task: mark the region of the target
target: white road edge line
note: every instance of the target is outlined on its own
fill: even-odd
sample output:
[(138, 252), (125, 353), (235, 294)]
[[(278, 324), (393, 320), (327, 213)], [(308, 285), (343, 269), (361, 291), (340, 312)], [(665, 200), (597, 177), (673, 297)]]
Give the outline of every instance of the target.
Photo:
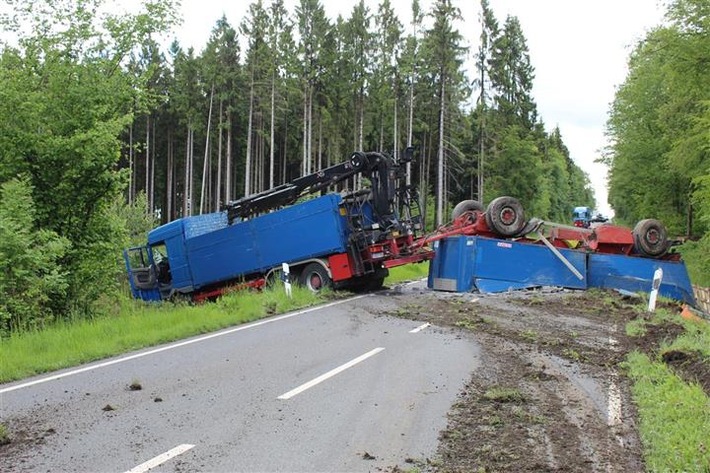
[(409, 331), (409, 333), (417, 333), (425, 329), (430, 326), (430, 323), (425, 323), (418, 327)]
[[(622, 402), (621, 393), (618, 382), (618, 375), (615, 371), (611, 371), (609, 378), (608, 405), (607, 408), (607, 425), (614, 426), (622, 424)], [(618, 352), (618, 342), (611, 334), (609, 337), (609, 347), (612, 352)], [(612, 332), (616, 332), (617, 328), (616, 324), (612, 327)]]
[(378, 347), (334, 369), (290, 391), (281, 395), (276, 399), (287, 400), (301, 393), (334, 376), (379, 353), (386, 348)]
[(182, 444), (135, 467), (125, 472), (126, 473), (143, 473), (164, 463), (176, 456), (186, 452), (194, 447), (194, 445), (186, 444)]
[(370, 296), (370, 293), (361, 295), (315, 307), (305, 309), (295, 312), (249, 324), (240, 326), (200, 337), (176, 343), (151, 350), (93, 365), (31, 381), (0, 389), (1, 394), (47, 382), (56, 380), (82, 373), (147, 356), (226, 335), (294, 317), (318, 310), (327, 308), (347, 302)]

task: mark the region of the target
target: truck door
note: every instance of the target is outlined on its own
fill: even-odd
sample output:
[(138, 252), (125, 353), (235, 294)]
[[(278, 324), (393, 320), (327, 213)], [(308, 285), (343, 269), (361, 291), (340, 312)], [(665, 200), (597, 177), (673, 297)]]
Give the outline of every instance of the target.
[(155, 266), (153, 260), (152, 252), (146, 247), (135, 247), (124, 250), (124, 258), (126, 265), (130, 287), (134, 298), (149, 301), (161, 301), (161, 296)]

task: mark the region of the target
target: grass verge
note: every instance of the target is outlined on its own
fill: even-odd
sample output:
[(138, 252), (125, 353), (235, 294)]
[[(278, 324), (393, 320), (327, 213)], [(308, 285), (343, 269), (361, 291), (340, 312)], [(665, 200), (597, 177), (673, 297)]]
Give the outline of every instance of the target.
[(710, 360), (710, 323), (686, 321), (677, 315), (660, 309), (648, 320), (641, 317), (627, 324), (626, 331), (631, 337), (644, 336), (649, 330), (649, 326), (670, 323), (682, 325), (686, 331), (673, 340), (666, 340), (650, 355), (635, 351), (628, 355), (625, 367), (633, 383), (632, 392), (639, 414), (639, 430), (644, 449), (644, 457), (648, 471), (671, 471), (706, 472), (710, 470), (710, 399), (699, 385), (686, 382), (662, 361), (663, 354), (671, 350), (700, 353)]
[[(165, 343), (317, 304), (329, 297), (329, 293), (314, 294), (307, 289), (297, 286), (293, 286), (293, 298), (286, 297), (282, 285), (259, 292), (240, 292), (229, 294), (212, 303), (198, 305), (176, 304), (148, 304), (137, 301), (124, 301), (116, 315), (93, 319), (61, 322), (41, 330), (14, 334), (0, 343), (0, 383), (7, 382), (108, 357), (129, 351)], [(429, 262), (421, 264), (411, 264), (391, 269), (386, 284), (426, 277)]]
[(429, 261), (416, 264), (409, 264), (389, 269), (389, 275), (385, 280), (385, 285), (394, 284), (405, 281), (422, 279), (428, 275), (429, 267)]
[(277, 287), (259, 292), (243, 292), (228, 294), (215, 302), (200, 305), (148, 304), (135, 301), (124, 302), (119, 316), (59, 323), (39, 331), (17, 333), (2, 341), (0, 345), (0, 383), (19, 379), (100, 359), (133, 350), (176, 340), (259, 319), (268, 316), (317, 304), (328, 297), (328, 293), (314, 294), (307, 289), (300, 287), (293, 287), (293, 298), (286, 297), (282, 288)]
[(710, 470), (710, 445), (708, 434), (710, 430), (710, 404), (708, 398), (699, 386), (686, 384), (662, 363), (651, 360), (648, 356), (637, 351), (629, 354), (626, 364), (633, 383), (632, 392), (639, 411), (641, 440), (644, 446), (644, 457), (647, 471), (668, 471), (705, 472)]

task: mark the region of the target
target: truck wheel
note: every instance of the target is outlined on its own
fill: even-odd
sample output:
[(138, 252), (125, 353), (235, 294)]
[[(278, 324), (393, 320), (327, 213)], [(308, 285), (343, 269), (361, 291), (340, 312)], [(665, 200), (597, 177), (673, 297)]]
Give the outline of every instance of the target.
[(669, 244), (667, 236), (667, 232), (664, 226), (660, 221), (653, 219), (644, 219), (637, 223), (632, 232), (635, 249), (642, 255), (653, 257), (659, 257), (665, 254), (669, 248)]
[(300, 284), (314, 292), (317, 292), (325, 288), (332, 287), (332, 280), (329, 276), (325, 268), (319, 263), (314, 262), (307, 265), (300, 274), (299, 279)]
[(454, 208), (452, 212), (452, 221), (459, 217), (465, 212), (470, 211), (483, 211), (484, 209), (481, 203), (477, 201), (473, 200), (465, 200), (458, 203)]
[(522, 204), (516, 199), (508, 196), (503, 196), (497, 198), (490, 202), (485, 214), (486, 222), (489, 228), (494, 232), (503, 237), (511, 237), (520, 233), (526, 225)]

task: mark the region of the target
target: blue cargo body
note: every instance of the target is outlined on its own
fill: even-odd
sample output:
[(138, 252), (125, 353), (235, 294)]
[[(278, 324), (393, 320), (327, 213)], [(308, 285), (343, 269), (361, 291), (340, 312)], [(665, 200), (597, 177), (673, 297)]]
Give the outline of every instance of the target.
[(555, 286), (576, 289), (595, 287), (647, 293), (651, 291), (654, 272), (660, 267), (663, 271), (663, 277), (659, 292), (661, 296), (696, 305), (692, 288), (685, 265), (682, 261), (671, 261), (602, 253), (587, 253), (583, 250), (557, 249), (583, 277), (580, 281), (551, 250), (542, 245), (486, 238), (478, 236), (455, 236), (440, 240), (436, 249), (436, 254), (430, 265), (428, 287), (436, 290), (462, 292), (477, 290), (483, 293), (503, 292), (512, 289), (520, 289), (543, 286)]
[(164, 243), (170, 263), (173, 290), (181, 292), (191, 292), (209, 285), (265, 272), (285, 262), (290, 263), (346, 252), (348, 240), (347, 222), (340, 212), (341, 197), (337, 194), (330, 194), (261, 216), (227, 225), (226, 213), (219, 213), (183, 218), (157, 228), (149, 233), (148, 242), (151, 247)]
[(545, 246), (474, 236), (457, 236), (443, 239), (439, 242), (435, 257), (430, 266), (428, 285), (432, 289), (465, 292), (477, 289), (481, 292), (497, 292), (541, 286), (561, 286), (582, 289), (587, 288), (586, 273), (586, 253), (572, 250), (560, 249), (560, 253), (585, 277), (581, 281)]
[(590, 287), (618, 289), (634, 292), (651, 292), (654, 273), (659, 267), (663, 272), (662, 280), (659, 290), (659, 295), (696, 306), (691, 283), (685, 265), (682, 261), (669, 261), (610, 254), (589, 253), (589, 272), (588, 272)]

